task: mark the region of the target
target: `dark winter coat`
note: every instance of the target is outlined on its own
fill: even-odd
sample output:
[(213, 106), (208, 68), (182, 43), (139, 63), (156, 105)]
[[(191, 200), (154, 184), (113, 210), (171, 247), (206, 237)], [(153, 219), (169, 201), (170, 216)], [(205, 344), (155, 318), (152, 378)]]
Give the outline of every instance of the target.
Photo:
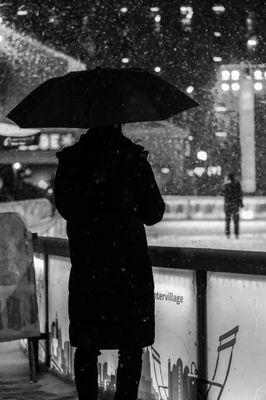
[(240, 207), (243, 207), (242, 195), (242, 191), (240, 183), (237, 181), (226, 183), (223, 190), (224, 202), (225, 213), (236, 213), (238, 212)]
[(58, 211), (67, 221), (67, 227), (72, 265), (69, 284), (70, 343), (75, 346), (82, 342), (93, 343), (101, 348), (118, 348), (124, 346), (137, 346), (144, 347), (152, 344), (154, 340), (154, 285), (151, 264), (148, 253), (144, 224), (153, 225), (162, 219), (165, 206), (143, 147), (135, 144), (121, 134), (110, 131), (103, 133), (89, 133), (82, 135), (78, 143), (58, 153), (59, 164), (55, 181), (55, 200)]

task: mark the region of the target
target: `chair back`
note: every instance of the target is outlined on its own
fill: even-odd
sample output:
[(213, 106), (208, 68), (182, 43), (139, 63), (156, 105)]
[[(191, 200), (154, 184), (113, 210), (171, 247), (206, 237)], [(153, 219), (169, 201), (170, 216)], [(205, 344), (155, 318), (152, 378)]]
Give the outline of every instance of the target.
[(234, 348), (236, 341), (236, 336), (239, 330), (239, 326), (236, 326), (220, 336), (219, 337), (219, 344), (217, 350), (217, 355), (216, 362), (213, 375), (211, 378), (211, 380), (219, 384), (219, 387), (214, 384), (210, 386), (207, 393), (217, 391), (217, 400), (220, 399), (230, 372)]

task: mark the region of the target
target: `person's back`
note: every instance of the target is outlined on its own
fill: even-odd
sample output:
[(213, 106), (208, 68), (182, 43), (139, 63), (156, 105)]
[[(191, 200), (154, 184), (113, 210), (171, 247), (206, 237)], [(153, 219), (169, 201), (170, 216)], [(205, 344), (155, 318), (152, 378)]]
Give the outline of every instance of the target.
[(228, 238), (230, 235), (230, 221), (233, 217), (234, 224), (234, 228), (235, 236), (238, 237), (239, 235), (239, 207), (243, 207), (242, 194), (241, 184), (236, 180), (234, 175), (235, 174), (231, 173), (227, 176), (222, 193), (224, 197), (225, 224), (225, 233)]
[(225, 206), (226, 207), (235, 208), (239, 208), (241, 205), (242, 194), (241, 193), (241, 187), (239, 182), (237, 181), (231, 181), (227, 183), (226, 183), (224, 188)]
[[(82, 365), (82, 354), (87, 354), (88, 348), (94, 348), (94, 355), (101, 349), (116, 348), (122, 351), (122, 359), (129, 350), (132, 363), (137, 365), (136, 371), (140, 375), (141, 357), (140, 349), (152, 344), (154, 340), (154, 288), (151, 264), (149, 259), (144, 224), (151, 225), (161, 220), (165, 207), (147, 159), (147, 155), (142, 146), (136, 145), (113, 128), (97, 130), (82, 136), (78, 144), (64, 150), (58, 155), (59, 163), (55, 183), (55, 200), (58, 211), (67, 221), (67, 229), (72, 267), (70, 276), (69, 290), (70, 341), (73, 346), (77, 346), (77, 366)], [(126, 383), (120, 378), (124, 373), (120, 362), (116, 400), (125, 397), (129, 400), (136, 398), (136, 384), (138, 376), (132, 377), (135, 384)], [(83, 389), (79, 390), (79, 399), (87, 398)], [(82, 386), (76, 378), (78, 391)], [(77, 371), (77, 377), (82, 376)]]

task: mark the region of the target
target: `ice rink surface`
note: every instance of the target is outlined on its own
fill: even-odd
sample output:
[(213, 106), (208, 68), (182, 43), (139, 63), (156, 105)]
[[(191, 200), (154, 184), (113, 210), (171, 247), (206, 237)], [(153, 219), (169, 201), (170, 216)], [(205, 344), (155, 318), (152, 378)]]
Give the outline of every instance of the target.
[(240, 234), (238, 239), (234, 238), (233, 227), (231, 224), (231, 235), (229, 239), (225, 236), (224, 231), (225, 226), (224, 221), (220, 220), (215, 221), (205, 220), (198, 221), (194, 220), (165, 220), (151, 227), (146, 227), (146, 231), (149, 245), (186, 247), (209, 248), (256, 251), (266, 251), (266, 220), (250, 220), (240, 221)]

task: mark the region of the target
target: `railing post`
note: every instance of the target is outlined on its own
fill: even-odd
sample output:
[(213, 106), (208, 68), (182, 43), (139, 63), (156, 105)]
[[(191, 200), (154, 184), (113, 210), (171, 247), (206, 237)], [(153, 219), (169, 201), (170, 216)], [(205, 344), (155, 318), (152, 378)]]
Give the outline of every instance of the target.
[(202, 396), (207, 390), (206, 384), (200, 383), (200, 379), (207, 379), (207, 270), (197, 270), (196, 273), (197, 299), (197, 355), (198, 377), (200, 378), (198, 381), (197, 395), (197, 399), (206, 398)]
[(45, 251), (44, 258), (44, 264), (45, 284), (45, 332), (46, 336), (45, 343), (46, 358), (45, 363), (48, 368), (50, 367), (50, 343), (49, 322), (49, 256)]

